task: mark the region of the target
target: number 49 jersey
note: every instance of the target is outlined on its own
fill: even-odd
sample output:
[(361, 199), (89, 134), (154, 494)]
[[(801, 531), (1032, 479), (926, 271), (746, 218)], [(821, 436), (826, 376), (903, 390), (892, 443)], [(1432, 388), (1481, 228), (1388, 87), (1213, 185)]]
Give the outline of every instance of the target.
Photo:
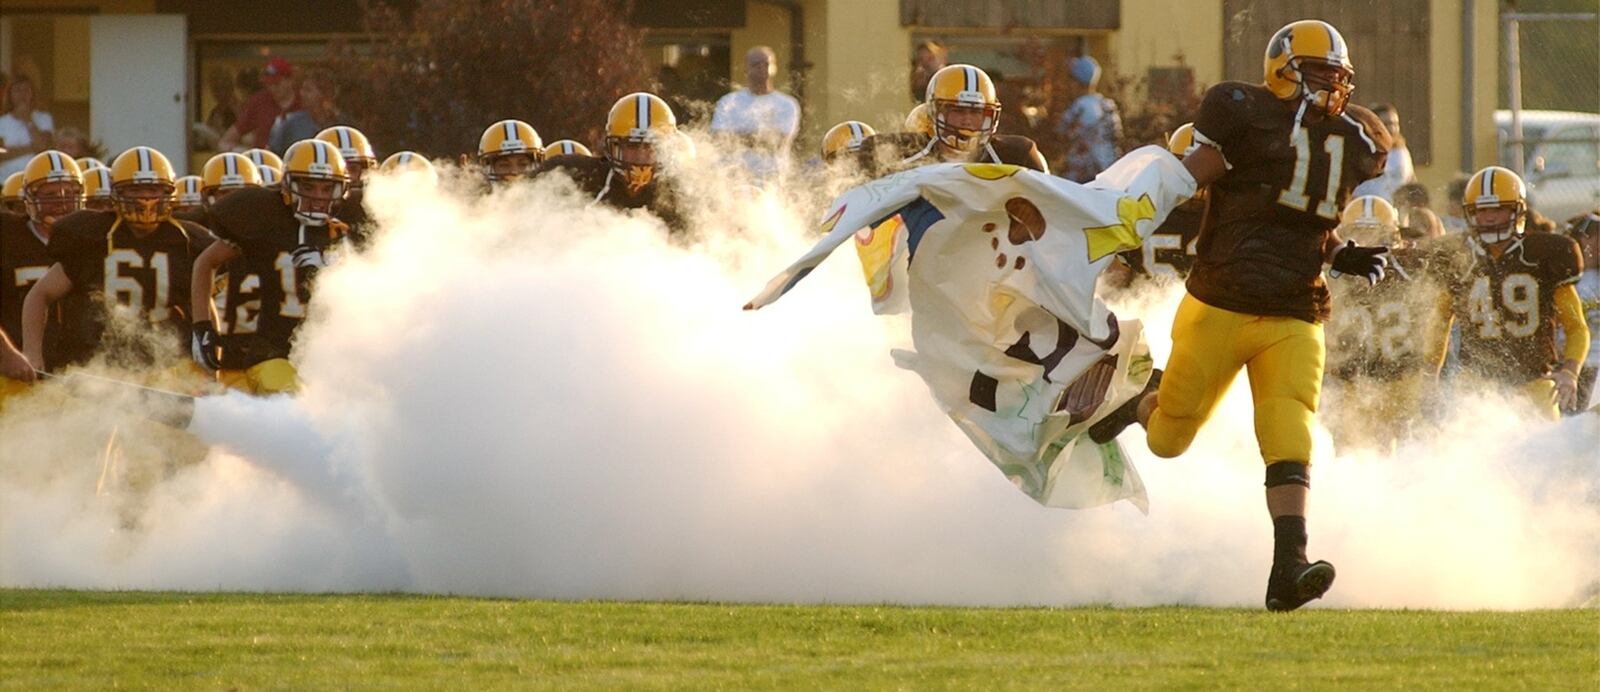
[(1451, 251), (1447, 274), (1453, 313), (1461, 325), (1460, 361), (1465, 370), (1515, 386), (1546, 375), (1558, 360), (1555, 337), (1557, 320), (1553, 297), (1559, 287), (1576, 282), (1582, 273), (1582, 262), (1576, 242), (1564, 236), (1545, 233), (1529, 233), (1513, 240), (1501, 251), (1488, 250), (1464, 234), (1450, 237)]
[(1289, 316), (1316, 323), (1328, 318), (1330, 298), (1322, 274), (1325, 252), (1343, 206), (1356, 185), (1381, 173), (1389, 145), (1388, 135), (1371, 111), (1352, 105), (1339, 117), (1297, 112), (1297, 102), (1280, 101), (1261, 85), (1225, 81), (1207, 90), (1195, 126), (1196, 139), (1219, 149), (1230, 167), (1210, 188), (1209, 216), (1198, 240), (1196, 261), (1186, 287), (1200, 301), (1230, 311), (1263, 316)]

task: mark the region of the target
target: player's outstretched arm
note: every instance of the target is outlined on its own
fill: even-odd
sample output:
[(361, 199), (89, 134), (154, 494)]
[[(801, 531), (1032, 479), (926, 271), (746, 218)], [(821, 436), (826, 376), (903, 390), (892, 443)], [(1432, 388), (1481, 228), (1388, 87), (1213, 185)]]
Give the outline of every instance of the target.
[(1452, 299), (1448, 293), (1441, 293), (1434, 309), (1434, 318), (1429, 323), (1434, 326), (1431, 331), (1422, 335), (1424, 348), (1422, 352), (1425, 358), (1425, 371), (1429, 376), (1438, 377), (1449, 348), (1449, 338), (1454, 319)]
[(1207, 144), (1201, 144), (1183, 158), (1183, 165), (1196, 181), (1198, 189), (1219, 179), (1226, 172), (1226, 163), (1222, 152), (1217, 148)]
[(49, 308), (72, 290), (73, 284), (60, 262), (53, 265), (39, 281), (35, 283), (25, 298), (22, 313), (23, 353), (35, 371), (44, 371), (45, 365), (43, 356), (44, 338)]

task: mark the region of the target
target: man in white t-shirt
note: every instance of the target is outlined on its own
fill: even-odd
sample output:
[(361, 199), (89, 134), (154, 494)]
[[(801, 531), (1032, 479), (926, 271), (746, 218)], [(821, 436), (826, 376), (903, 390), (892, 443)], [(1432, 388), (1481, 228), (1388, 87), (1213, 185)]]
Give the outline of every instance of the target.
[(791, 147), (798, 130), (800, 114), (799, 104), (793, 97), (773, 89), (772, 83), (776, 70), (776, 55), (767, 46), (756, 46), (746, 53), (747, 87), (723, 96), (716, 104), (710, 128), (712, 133), (743, 147), (739, 161), (759, 183), (771, 177), (787, 164)]
[(35, 109), (35, 90), (31, 79), (25, 76), (19, 76), (8, 86), (5, 101), (9, 111), (0, 116), (0, 145), (5, 148), (4, 159), (0, 161), (0, 179), (22, 170), (34, 154), (52, 147), (53, 119), (49, 113)]
[(1415, 181), (1415, 172), (1412, 159), (1401, 132), (1398, 112), (1394, 105), (1386, 103), (1372, 105), (1371, 109), (1383, 124), (1391, 136), (1392, 144), (1389, 149), (1384, 169), (1379, 176), (1369, 179), (1359, 184), (1351, 194), (1353, 199), (1358, 196), (1375, 195), (1392, 202), (1399, 203), (1394, 197), (1396, 191), (1402, 186)]

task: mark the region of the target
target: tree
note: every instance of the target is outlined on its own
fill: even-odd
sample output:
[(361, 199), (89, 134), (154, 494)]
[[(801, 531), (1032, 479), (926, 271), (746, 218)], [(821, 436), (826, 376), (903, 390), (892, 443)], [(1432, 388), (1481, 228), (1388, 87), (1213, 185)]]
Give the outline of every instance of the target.
[(374, 0), (363, 5), (363, 23), (371, 43), (339, 44), (330, 49), (330, 62), (340, 83), (340, 104), (351, 121), (363, 129), (381, 153), (409, 149), (435, 157), (475, 151), (478, 137), (489, 124), (504, 118), (519, 118), (532, 124), (546, 142), (568, 138), (595, 145), (609, 107), (624, 94), (651, 88), (642, 47), (642, 31), (628, 23), (627, 4), (611, 0), (418, 0), (408, 13)]

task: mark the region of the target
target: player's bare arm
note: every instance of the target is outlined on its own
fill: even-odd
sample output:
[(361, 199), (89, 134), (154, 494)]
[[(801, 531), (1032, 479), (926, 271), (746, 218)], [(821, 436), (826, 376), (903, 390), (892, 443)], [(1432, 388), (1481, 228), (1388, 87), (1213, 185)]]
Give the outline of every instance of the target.
[(50, 307), (73, 290), (73, 285), (62, 264), (56, 262), (30, 290), (24, 302), (22, 315), (23, 325), (23, 352), (35, 371), (45, 371), (44, 342), (47, 318)]

